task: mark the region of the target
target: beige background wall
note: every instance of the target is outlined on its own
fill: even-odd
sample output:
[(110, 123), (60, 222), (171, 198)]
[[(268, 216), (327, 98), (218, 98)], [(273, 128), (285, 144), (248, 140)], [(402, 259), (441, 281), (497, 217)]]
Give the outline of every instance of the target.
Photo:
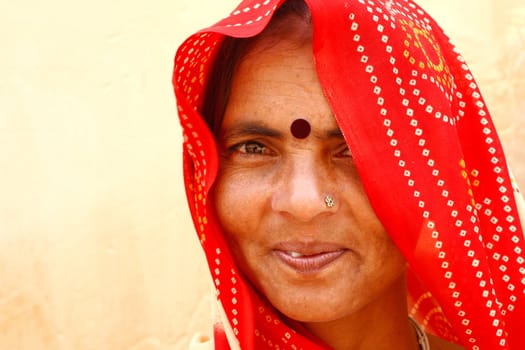
[[(185, 207), (180, 165), (180, 134), (170, 82), (174, 50), (184, 37), (233, 8), (234, 0), (109, 1), (21, 0), (0, 3), (0, 349), (149, 350), (158, 349), (183, 350), (194, 330), (206, 330), (209, 323), (209, 285), (206, 268)], [(524, 185), (525, 175), (525, 8), (522, 0), (426, 0), (420, 2), (437, 17), (467, 57), (485, 92), (510, 155), (510, 161)]]

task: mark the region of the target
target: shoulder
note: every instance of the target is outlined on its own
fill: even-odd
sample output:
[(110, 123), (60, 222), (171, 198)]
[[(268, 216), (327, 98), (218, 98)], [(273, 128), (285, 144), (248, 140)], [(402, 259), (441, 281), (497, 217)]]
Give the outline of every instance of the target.
[(213, 350), (213, 341), (210, 337), (206, 335), (201, 333), (196, 333), (193, 337), (190, 342), (188, 350)]
[(428, 334), (429, 343), (430, 345), (430, 349), (435, 350), (465, 350), (465, 348), (461, 346), (448, 341), (442, 339), (433, 335)]

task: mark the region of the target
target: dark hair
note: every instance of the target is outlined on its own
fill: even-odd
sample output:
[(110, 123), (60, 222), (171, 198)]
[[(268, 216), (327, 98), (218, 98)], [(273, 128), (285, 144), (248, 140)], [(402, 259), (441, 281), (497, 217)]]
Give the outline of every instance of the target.
[(212, 133), (216, 135), (219, 131), (229, 98), (233, 76), (239, 64), (261, 36), (274, 35), (277, 41), (281, 34), (286, 35), (287, 25), (287, 20), (291, 16), (295, 16), (301, 19), (311, 27), (311, 14), (309, 9), (304, 0), (286, 0), (275, 12), (270, 23), (262, 33), (254, 37), (248, 38), (243, 38), (225, 37), (219, 48), (207, 79), (203, 104), (201, 112)]

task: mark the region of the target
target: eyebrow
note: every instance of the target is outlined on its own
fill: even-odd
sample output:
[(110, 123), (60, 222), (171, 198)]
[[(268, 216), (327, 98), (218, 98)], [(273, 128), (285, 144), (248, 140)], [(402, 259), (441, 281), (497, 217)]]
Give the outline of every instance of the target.
[[(246, 122), (241, 122), (236, 124), (232, 127), (219, 134), (222, 139), (240, 138), (248, 136), (255, 136), (253, 135), (271, 137), (280, 139), (284, 138), (285, 133), (270, 127), (260, 122), (252, 122), (248, 121)], [(344, 135), (340, 129), (337, 127), (335, 128), (326, 130), (321, 133), (317, 132), (313, 132), (314, 137), (322, 139), (340, 138), (344, 139)]]
[(331, 129), (325, 132), (325, 137), (328, 138), (343, 138), (344, 140), (344, 136), (340, 128), (334, 128), (336, 129)]
[(271, 128), (261, 123), (255, 122), (242, 122), (236, 124), (232, 127), (223, 132), (220, 133), (221, 138), (225, 139), (238, 138), (254, 135), (271, 137), (280, 139), (283, 138), (283, 132)]

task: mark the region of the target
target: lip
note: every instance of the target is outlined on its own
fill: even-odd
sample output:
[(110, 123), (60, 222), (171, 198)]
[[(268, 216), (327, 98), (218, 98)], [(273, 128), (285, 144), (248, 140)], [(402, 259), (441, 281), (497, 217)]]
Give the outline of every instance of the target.
[(279, 258), (280, 261), (300, 274), (312, 274), (317, 273), (323, 270), (343, 256), (348, 250), (340, 245), (329, 243), (316, 243), (289, 242), (279, 244), (274, 251), (275, 255)]

